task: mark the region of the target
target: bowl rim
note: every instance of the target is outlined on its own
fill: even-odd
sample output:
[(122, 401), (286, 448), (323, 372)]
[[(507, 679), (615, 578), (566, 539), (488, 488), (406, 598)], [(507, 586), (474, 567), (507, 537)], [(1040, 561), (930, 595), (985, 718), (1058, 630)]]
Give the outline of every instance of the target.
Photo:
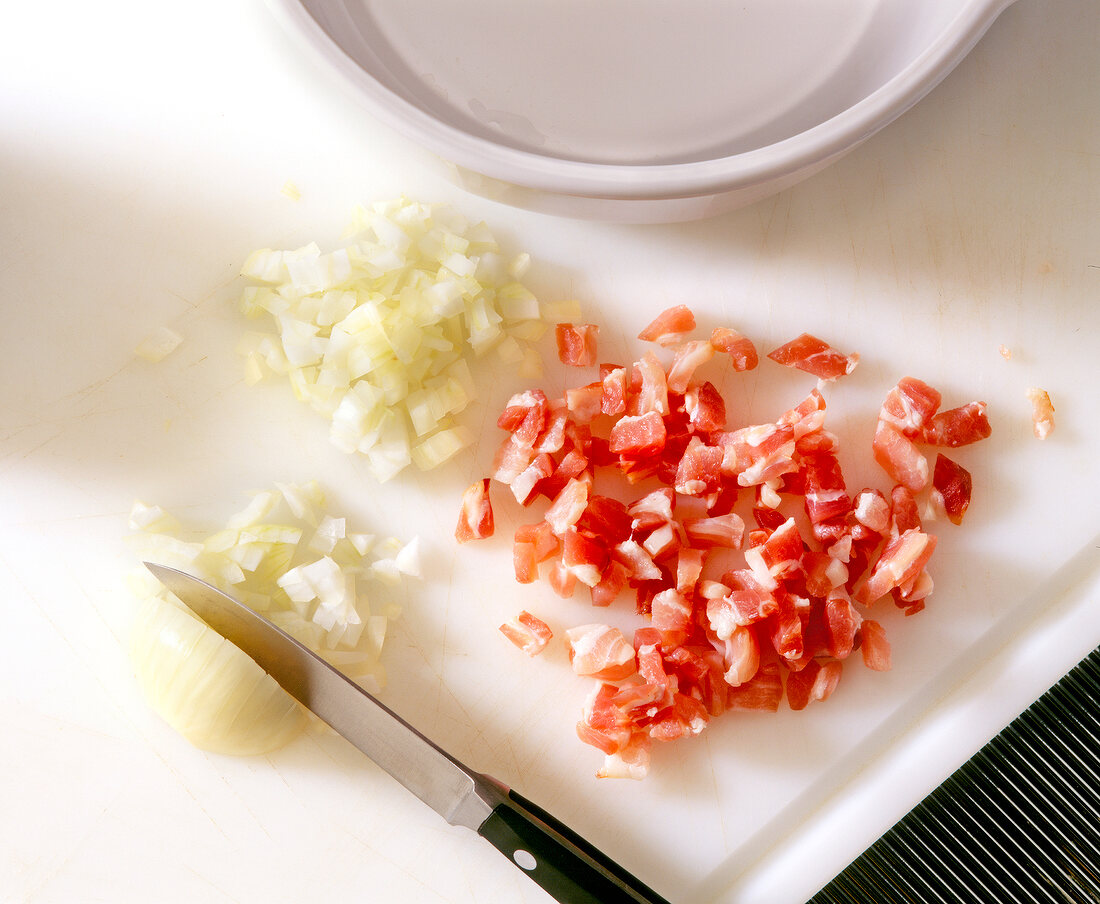
[(660, 199), (685, 198), (735, 191), (789, 177), (838, 156), (870, 137), (917, 103), (957, 66), (1002, 12), (1016, 0), (968, 0), (948, 26), (914, 60), (874, 92), (822, 123), (777, 142), (733, 155), (692, 162), (664, 164), (612, 164), (574, 160), (518, 149), (477, 136), (437, 119), (392, 91), (347, 54), (316, 21), (303, 0), (266, 0), (269, 7), (285, 29), (354, 87), (359, 100), (375, 118), (451, 163), (503, 182), (560, 194), (613, 199)]

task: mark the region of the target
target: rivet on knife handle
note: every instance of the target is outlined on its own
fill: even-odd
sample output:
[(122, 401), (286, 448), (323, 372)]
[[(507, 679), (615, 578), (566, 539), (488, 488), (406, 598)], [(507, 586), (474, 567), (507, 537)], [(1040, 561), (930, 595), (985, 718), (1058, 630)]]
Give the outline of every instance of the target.
[(497, 805), (477, 832), (522, 869), (541, 887), (562, 904), (668, 904), (665, 900), (581, 837), (537, 806), (510, 790), (506, 799)]

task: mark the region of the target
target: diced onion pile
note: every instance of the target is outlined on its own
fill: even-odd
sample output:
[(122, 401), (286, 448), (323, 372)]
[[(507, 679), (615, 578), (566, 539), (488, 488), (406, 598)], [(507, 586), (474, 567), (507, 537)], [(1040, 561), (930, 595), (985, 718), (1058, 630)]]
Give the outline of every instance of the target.
[(535, 296), (520, 281), (530, 264), (528, 254), (506, 256), (484, 223), (470, 224), (449, 207), (400, 199), (357, 209), (342, 247), (326, 253), (313, 243), (296, 250), (257, 250), (246, 260), (241, 274), (259, 284), (246, 288), (241, 302), (247, 315), (272, 317), (276, 333), (249, 333), (242, 342), (247, 381), (253, 384), (269, 374), (286, 375), (298, 397), (331, 420), (331, 441), (343, 451), (364, 453), (377, 480), (387, 481), (411, 463), (425, 471), (444, 463), (472, 441), (468, 430), (454, 420), (475, 395), (468, 360), (494, 350), (501, 360), (529, 378), (541, 375), (541, 360), (534, 344), (545, 332), (544, 312)]
[[(400, 614), (400, 605), (390, 597), (407, 576), (420, 576), (419, 540), (406, 543), (348, 529), (347, 519), (326, 513), (324, 495), (318, 483), (283, 485), (254, 495), (247, 506), (213, 534), (190, 530), (158, 506), (135, 502), (131, 512), (132, 544), (141, 559), (177, 568), (213, 584), (260, 613), (342, 671), (378, 690), (387, 680), (380, 656), (390, 621)], [(305, 721), (292, 715), (298, 706), (270, 679), (263, 683), (253, 661), (208, 628), (142, 568), (133, 575), (132, 587), (145, 604), (131, 639), (131, 654), (147, 696), (161, 715), (197, 746), (217, 751), (251, 753), (272, 749), (292, 737)]]
[[(859, 360), (806, 333), (772, 351), (767, 358), (820, 378), (808, 397), (772, 422), (729, 427), (723, 395), (697, 373), (709, 361), (726, 357), (733, 371), (753, 370), (760, 360), (752, 341), (731, 329), (716, 328), (708, 341), (687, 338), (696, 325), (693, 312), (682, 306), (664, 312), (638, 336), (659, 346), (631, 365), (599, 364), (599, 377), (553, 401), (537, 388), (514, 395), (497, 422), (508, 433), (497, 452), (492, 477), (474, 482), (463, 496), (456, 538), (461, 542), (490, 537), (495, 528), (490, 489), (495, 480), (524, 508), (547, 499), (541, 520), (519, 526), (513, 541), (516, 580), (529, 584), (542, 577), (563, 598), (586, 586), (594, 606), (607, 607), (629, 592), (646, 621), (630, 640), (614, 627), (594, 621), (565, 631), (572, 670), (596, 681), (577, 728), (579, 737), (606, 754), (599, 776), (643, 778), (649, 769), (651, 743), (698, 735), (714, 717), (731, 710), (777, 710), (784, 696), (793, 711), (830, 696), (839, 682), (844, 661), (856, 650), (872, 670), (890, 669), (890, 648), (881, 624), (865, 616), (869, 607), (887, 597), (908, 615), (921, 611), (933, 586), (927, 567), (937, 540), (921, 526), (919, 494), (927, 494), (924, 511), (938, 508), (958, 524), (971, 500), (971, 474), (940, 452), (932, 470), (920, 446), (957, 448), (990, 435), (984, 402), (939, 412), (940, 393), (917, 379), (905, 377), (890, 391), (880, 410), (872, 453), (896, 485), (888, 494), (871, 487), (849, 495), (838, 459), (838, 438), (825, 429), (825, 384), (851, 374)], [(596, 326), (570, 323), (557, 325), (559, 357), (567, 365), (587, 366), (596, 362)], [(500, 630), (529, 656), (544, 649), (553, 633), (542, 619), (524, 611)], [(616, 497), (597, 492), (596, 480), (607, 475), (620, 478)]]

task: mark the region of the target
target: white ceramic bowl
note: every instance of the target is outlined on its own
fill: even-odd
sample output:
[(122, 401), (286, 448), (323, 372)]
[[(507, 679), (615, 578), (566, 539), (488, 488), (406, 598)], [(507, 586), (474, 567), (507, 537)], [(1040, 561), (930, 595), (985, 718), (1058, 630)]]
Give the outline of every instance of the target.
[(1011, 0), (268, 0), (287, 29), (347, 80), (372, 114), (446, 160), (454, 177), (469, 190), (510, 204), (561, 215), (629, 222), (659, 222), (699, 218), (750, 203), (798, 182), (840, 157), (912, 106), (953, 69)]

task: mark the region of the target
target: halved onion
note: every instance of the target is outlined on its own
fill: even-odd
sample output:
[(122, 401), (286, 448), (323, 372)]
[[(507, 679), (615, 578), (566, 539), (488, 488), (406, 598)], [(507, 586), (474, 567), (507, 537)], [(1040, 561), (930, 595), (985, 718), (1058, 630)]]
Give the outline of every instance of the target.
[(249, 657), (188, 611), (162, 597), (144, 599), (130, 638), (130, 653), (140, 685), (152, 708), (172, 727), (199, 748), (217, 753), (251, 755), (266, 753), (284, 745), (300, 733), (309, 721), (304, 709)]

